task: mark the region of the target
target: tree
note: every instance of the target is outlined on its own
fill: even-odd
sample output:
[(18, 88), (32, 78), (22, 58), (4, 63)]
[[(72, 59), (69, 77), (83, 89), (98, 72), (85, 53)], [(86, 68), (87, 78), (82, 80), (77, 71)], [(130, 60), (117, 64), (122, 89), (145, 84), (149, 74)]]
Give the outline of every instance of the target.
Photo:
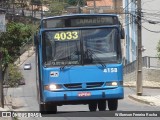
[[(0, 34), (0, 50), (2, 53), (2, 57), (1, 61), (3, 69), (2, 70), (2, 77), (3, 79), (6, 71), (7, 71), (9, 63), (14, 63), (15, 59), (20, 55), (20, 48), (24, 43), (28, 41), (29, 37), (30, 39), (32, 35), (32, 31), (31, 26), (27, 25), (26, 25), (22, 23), (9, 22), (6, 27), (6, 32)], [(13, 84), (13, 86), (22, 78), (21, 74), (17, 71), (13, 70), (14, 71), (13, 74), (10, 74), (11, 79), (9, 83), (10, 83), (11, 87)], [(14, 76), (14, 80), (13, 78)]]
[(22, 46), (23, 43), (27, 42), (28, 38), (30, 38), (32, 34), (31, 27), (28, 25), (24, 25), (26, 24), (20, 23), (11, 22), (7, 24), (7, 31), (1, 34), (0, 38), (1, 40), (0, 39), (0, 44), (1, 50), (3, 54), (2, 62), (3, 66), (8, 65), (6, 64), (14, 62), (15, 58), (18, 56), (20, 51), (19, 51), (21, 46)]
[(32, 0), (29, 2), (33, 5), (41, 5), (42, 4), (41, 0)]
[(67, 0), (67, 3), (70, 5), (77, 5), (79, 1), (80, 6), (84, 6), (86, 4), (86, 0)]
[(61, 15), (64, 10), (65, 10), (66, 6), (68, 6), (68, 4), (64, 1), (60, 2), (62, 1), (50, 1), (49, 5), (49, 9), (48, 13), (44, 14), (47, 16), (50, 16)]
[[(7, 70), (8, 66), (10, 63), (14, 63), (15, 59), (20, 55), (20, 48), (23, 44), (27, 42), (29, 38), (31, 38), (33, 31), (34, 30), (35, 32), (35, 29), (32, 29), (33, 28), (29, 25), (26, 25), (22, 23), (9, 22), (7, 25), (6, 30), (6, 32), (2, 33), (1, 32), (0, 39), (0, 47), (2, 54), (2, 64), (3, 68), (2, 75), (3, 77), (1, 78), (4, 78), (5, 73)], [(14, 69), (13, 72), (10, 73), (10, 81), (8, 81), (9, 85), (12, 86), (16, 85), (15, 83), (19, 82), (22, 77), (20, 73), (20, 72), (17, 71), (17, 69)], [(14, 66), (16, 67), (15, 64)]]
[(159, 58), (160, 60), (160, 40), (157, 45), (157, 55)]
[(86, 0), (43, 0), (43, 4), (49, 5), (48, 8), (49, 6), (49, 11), (45, 13), (45, 16), (50, 16), (61, 15), (66, 8), (70, 6), (77, 6), (79, 3), (80, 6), (84, 6), (86, 2)]

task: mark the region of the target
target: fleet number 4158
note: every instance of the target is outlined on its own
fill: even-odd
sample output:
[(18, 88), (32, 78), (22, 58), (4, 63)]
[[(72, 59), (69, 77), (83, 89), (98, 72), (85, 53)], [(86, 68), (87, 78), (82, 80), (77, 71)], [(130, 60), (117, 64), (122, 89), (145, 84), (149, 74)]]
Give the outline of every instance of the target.
[(113, 73), (118, 72), (117, 68), (107, 68), (103, 70), (105, 71), (103, 72), (109, 72)]

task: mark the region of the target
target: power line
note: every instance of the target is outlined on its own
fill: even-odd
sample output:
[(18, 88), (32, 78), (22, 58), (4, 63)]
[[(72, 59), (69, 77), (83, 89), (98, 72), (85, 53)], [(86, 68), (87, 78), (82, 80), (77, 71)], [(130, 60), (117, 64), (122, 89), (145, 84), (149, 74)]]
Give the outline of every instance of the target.
[[(151, 24), (159, 24), (160, 22), (160, 21), (155, 21), (146, 19), (142, 17), (141, 18), (141, 19)], [(160, 31), (154, 31), (147, 28), (138, 22), (137, 19), (135, 19), (138, 24), (142, 26), (140, 27), (142, 27), (147, 30), (147, 31), (156, 33), (160, 33)], [(133, 23), (134, 22), (136, 22), (132, 20), (131, 22), (123, 26), (127, 26)], [(138, 16), (136, 17), (141, 17), (138, 15), (133, 15), (132, 13), (128, 13), (131, 15), (135, 17)]]
[(149, 29), (145, 27), (136, 20), (138, 24), (148, 31), (151, 32), (156, 33), (160, 33), (160, 31), (154, 31)]

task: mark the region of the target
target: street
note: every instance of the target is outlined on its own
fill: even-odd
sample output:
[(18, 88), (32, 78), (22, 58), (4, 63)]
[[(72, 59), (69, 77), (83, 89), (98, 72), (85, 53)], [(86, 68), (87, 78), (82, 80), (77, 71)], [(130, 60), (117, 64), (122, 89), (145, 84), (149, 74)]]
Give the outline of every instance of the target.
[[(8, 91), (7, 95), (11, 95), (12, 97), (17, 99), (17, 103), (19, 100), (21, 103), (22, 104), (13, 111), (38, 111), (39, 109), (37, 101), (36, 85), (35, 78), (35, 62), (34, 64), (35, 57), (34, 55), (28, 59), (25, 63), (31, 63), (32, 65), (32, 69), (30, 70), (23, 70), (23, 63), (20, 67), (20, 71), (21, 70), (23, 74), (25, 79), (26, 85), (19, 86), (18, 88), (12, 88), (8, 89)], [(90, 112), (88, 109), (88, 105), (65, 105), (63, 106), (58, 106), (58, 113), (56, 114), (50, 114), (44, 115), (48, 117), (47, 120), (52, 119), (51, 117), (57, 117), (60, 119), (70, 119), (67, 117), (73, 117), (71, 118), (78, 117), (97, 117), (92, 119), (105, 119), (106, 115), (106, 113), (108, 110), (104, 111)], [(119, 100), (119, 104), (118, 111), (160, 111), (160, 106), (152, 106), (137, 102), (128, 98), (128, 95), (132, 94), (136, 94), (136, 92), (135, 88), (133, 88), (125, 87), (125, 97), (123, 100)], [(150, 89), (145, 88), (144, 90), (144, 94), (149, 91), (152, 92), (159, 91), (159, 89), (150, 90)], [(32, 118), (37, 120), (40, 118)], [(61, 117), (63, 117), (63, 118), (59, 118)], [(145, 116), (144, 119), (146, 119)], [(25, 118), (21, 119), (23, 120)], [(157, 119), (159, 118), (154, 118)]]

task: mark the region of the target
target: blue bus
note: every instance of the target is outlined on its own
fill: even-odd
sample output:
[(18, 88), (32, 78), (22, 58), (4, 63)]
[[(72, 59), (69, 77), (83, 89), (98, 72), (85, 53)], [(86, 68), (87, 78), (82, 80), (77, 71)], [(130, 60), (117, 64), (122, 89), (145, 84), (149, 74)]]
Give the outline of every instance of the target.
[(111, 14), (76, 14), (74, 15), (66, 15), (43, 18), (40, 23), (40, 29), (37, 35), (35, 35), (36, 52), (37, 80), (38, 99), (40, 112), (45, 113), (57, 113), (57, 106), (72, 104), (87, 104), (90, 111), (96, 111), (97, 109), (100, 111), (105, 111), (107, 105), (110, 110), (117, 110), (118, 106), (118, 100), (124, 98), (123, 81), (123, 68), (122, 61), (121, 40), (124, 36), (123, 30), (117, 15)]

